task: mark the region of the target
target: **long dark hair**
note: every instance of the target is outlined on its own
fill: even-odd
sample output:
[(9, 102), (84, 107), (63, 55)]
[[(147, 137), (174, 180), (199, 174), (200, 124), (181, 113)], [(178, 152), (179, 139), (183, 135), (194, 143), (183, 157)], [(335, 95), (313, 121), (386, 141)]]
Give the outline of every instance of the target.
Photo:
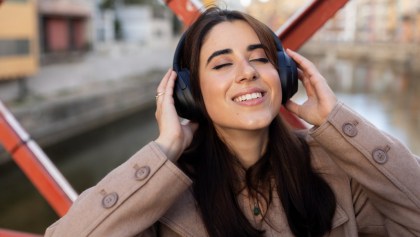
[(202, 116), (199, 127), (194, 136), (192, 143), (179, 160), (179, 165), (193, 180), (193, 193), (209, 236), (262, 236), (265, 231), (254, 228), (243, 213), (237, 199), (240, 191), (246, 188), (253, 197), (262, 197), (268, 208), (272, 200), (271, 194), (275, 190), (280, 198), (290, 228), (294, 235), (301, 237), (312, 237), (321, 236), (331, 230), (332, 220), (336, 205), (334, 193), (326, 182), (311, 167), (310, 151), (305, 139), (292, 132), (277, 115), (269, 127), (269, 139), (265, 155), (254, 165), (244, 171), (245, 182), (241, 181), (241, 167), (238, 160), (223, 140), (218, 135), (209, 116), (206, 111), (199, 84), (198, 72), (200, 51), (204, 40), (208, 32), (216, 25), (222, 22), (239, 20), (244, 21), (252, 27), (258, 36), (262, 44), (267, 46), (266, 54), (273, 65), (277, 65), (276, 48), (271, 30), (266, 26), (250, 16), (240, 12), (210, 8), (198, 18), (196, 22), (186, 31), (186, 40), (184, 49), (181, 53), (181, 67), (190, 69), (192, 93), (198, 108), (201, 108)]

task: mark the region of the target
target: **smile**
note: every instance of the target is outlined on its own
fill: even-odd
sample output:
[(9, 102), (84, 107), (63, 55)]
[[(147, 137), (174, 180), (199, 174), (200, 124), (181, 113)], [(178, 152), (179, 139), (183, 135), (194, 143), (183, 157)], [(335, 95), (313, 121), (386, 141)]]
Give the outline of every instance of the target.
[(236, 102), (240, 102), (247, 101), (255, 99), (261, 98), (263, 97), (263, 93), (259, 92), (254, 92), (256, 93), (251, 93), (239, 96), (233, 99)]

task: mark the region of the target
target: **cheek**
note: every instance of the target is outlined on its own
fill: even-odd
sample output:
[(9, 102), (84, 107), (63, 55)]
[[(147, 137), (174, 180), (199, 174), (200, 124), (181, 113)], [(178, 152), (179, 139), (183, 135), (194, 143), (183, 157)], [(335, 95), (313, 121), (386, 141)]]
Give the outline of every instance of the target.
[(220, 111), (229, 105), (227, 105), (228, 99), (226, 94), (229, 88), (229, 84), (224, 81), (224, 78), (216, 77), (213, 78), (203, 77), (203, 79), (200, 83), (201, 90), (206, 110), (212, 120), (221, 114)]
[(266, 71), (265, 76), (264, 78), (268, 78), (266, 80), (266, 82), (274, 93), (275, 92), (275, 96), (282, 96), (282, 91), (280, 78), (278, 73), (276, 69), (272, 68), (272, 69)]
[(222, 84), (215, 81), (216, 82), (211, 83), (207, 82), (200, 83), (202, 93), (204, 101), (206, 105), (206, 107), (210, 106), (214, 106), (216, 104), (222, 99), (224, 99), (224, 95), (225, 89), (223, 85)]

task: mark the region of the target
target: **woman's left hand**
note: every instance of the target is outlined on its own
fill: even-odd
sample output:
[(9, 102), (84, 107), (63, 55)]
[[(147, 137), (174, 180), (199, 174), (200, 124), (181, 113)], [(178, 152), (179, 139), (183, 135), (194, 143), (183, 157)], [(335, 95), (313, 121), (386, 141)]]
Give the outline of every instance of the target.
[(307, 95), (307, 99), (304, 103), (300, 105), (290, 100), (285, 105), (288, 110), (307, 122), (313, 125), (318, 126), (325, 122), (328, 116), (334, 107), (337, 101), (336, 96), (328, 85), (325, 78), (321, 75), (313, 63), (301, 55), (287, 48), (288, 55), (297, 63), (299, 77), (305, 89)]

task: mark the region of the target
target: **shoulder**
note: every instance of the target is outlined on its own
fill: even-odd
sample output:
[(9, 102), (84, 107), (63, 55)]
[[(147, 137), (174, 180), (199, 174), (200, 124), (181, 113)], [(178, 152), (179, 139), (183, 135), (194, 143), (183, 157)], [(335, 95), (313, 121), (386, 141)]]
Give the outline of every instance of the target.
[(328, 171), (328, 173), (342, 175), (346, 173), (333, 161), (332, 156), (329, 152), (309, 134), (310, 133), (308, 129), (303, 129), (301, 130), (296, 130), (295, 133), (298, 136), (304, 139), (308, 146), (310, 151), (311, 165), (315, 170), (319, 170)]

